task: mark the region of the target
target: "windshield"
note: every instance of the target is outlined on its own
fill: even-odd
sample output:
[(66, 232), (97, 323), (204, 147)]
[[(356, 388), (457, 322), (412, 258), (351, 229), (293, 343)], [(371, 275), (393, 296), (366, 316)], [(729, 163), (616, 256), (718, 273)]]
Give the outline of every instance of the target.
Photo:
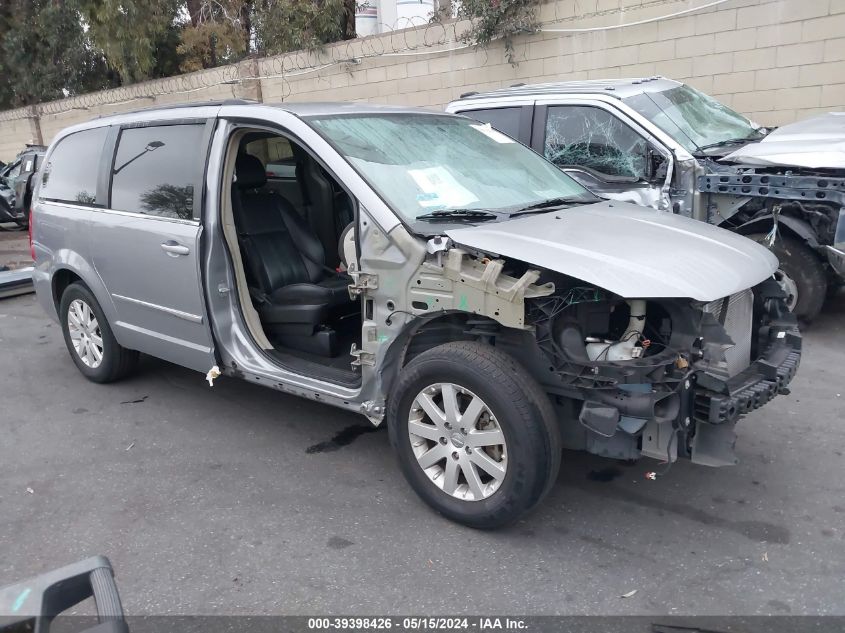
[[(589, 203), (597, 199), (580, 185), (537, 154), (487, 125), (461, 117), (420, 114), (365, 114), (311, 118), (311, 123), (328, 138), (396, 212), (408, 222), (434, 217), (446, 222), (447, 210), (481, 210), (504, 214), (555, 198)], [(463, 213), (458, 215), (461, 219), (495, 219), (499, 216)]]
[(663, 92), (653, 93), (646, 93), (623, 99), (623, 101), (660, 128), (692, 153), (698, 152), (706, 146), (714, 146), (721, 143), (742, 139), (751, 141), (758, 140), (764, 136), (748, 119), (716, 100), (686, 85), (682, 85)]

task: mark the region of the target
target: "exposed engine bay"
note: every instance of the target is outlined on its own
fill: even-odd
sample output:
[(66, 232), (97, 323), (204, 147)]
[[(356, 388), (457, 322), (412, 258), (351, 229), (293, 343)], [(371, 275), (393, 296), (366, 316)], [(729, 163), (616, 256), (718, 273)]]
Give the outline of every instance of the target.
[(682, 299), (625, 299), (594, 287), (580, 285), (573, 280), (557, 278), (555, 295), (528, 300), (526, 322), (535, 326), (536, 341), (558, 382), (554, 392), (580, 400), (572, 412), (583, 428), (567, 434), (571, 442), (584, 444), (578, 447), (600, 455), (630, 460), (644, 455), (670, 462), (680, 455), (707, 465), (733, 464), (734, 425), (742, 414), (761, 406), (786, 389), (800, 361), (800, 338), (794, 317), (786, 310), (778, 284), (771, 278), (755, 287), (715, 301), (705, 302)]

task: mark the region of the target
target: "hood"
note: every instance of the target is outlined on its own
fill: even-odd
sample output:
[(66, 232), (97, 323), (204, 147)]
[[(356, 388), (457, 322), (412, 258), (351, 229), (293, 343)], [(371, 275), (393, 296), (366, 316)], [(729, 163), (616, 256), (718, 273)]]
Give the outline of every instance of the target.
[(845, 169), (845, 112), (831, 112), (781, 127), (769, 134), (761, 141), (749, 144), (726, 156), (721, 160), (752, 166), (785, 166), (818, 169), (826, 168), (835, 169)]
[(754, 286), (773, 274), (777, 268), (777, 258), (764, 247), (746, 238), (703, 222), (626, 203), (604, 201), (595, 204), (523, 217), (496, 223), (450, 230), (445, 232), (455, 243), (489, 253), (515, 259), (576, 278), (627, 298), (691, 298), (703, 301), (712, 301)]

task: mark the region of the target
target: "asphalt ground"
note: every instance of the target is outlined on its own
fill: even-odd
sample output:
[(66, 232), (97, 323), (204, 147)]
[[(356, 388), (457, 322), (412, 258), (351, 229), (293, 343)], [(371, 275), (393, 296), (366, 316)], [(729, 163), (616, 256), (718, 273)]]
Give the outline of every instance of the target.
[(147, 357), (134, 377), (106, 387), (85, 381), (70, 360), (59, 329), (29, 295), (0, 301), (0, 483), (0, 584), (10, 583), (92, 555), (103, 554), (112, 560), (126, 611), (133, 614), (845, 614), (845, 450), (843, 362), (845, 358), (845, 294), (840, 293), (806, 333), (804, 359), (790, 394), (747, 416), (739, 425), (739, 466), (713, 470), (681, 461), (655, 482), (643, 477), (657, 463), (647, 459), (631, 466), (567, 451), (557, 484), (538, 510), (513, 527), (493, 533), (470, 530), (443, 519), (419, 501), (401, 477), (384, 431), (370, 429), (365, 418), (233, 379), (221, 378), (210, 388), (202, 375)]
[(0, 224), (0, 267), (5, 266), (8, 268), (13, 269), (31, 265), (31, 261), (29, 248), (28, 235), (27, 231), (22, 231), (14, 224)]

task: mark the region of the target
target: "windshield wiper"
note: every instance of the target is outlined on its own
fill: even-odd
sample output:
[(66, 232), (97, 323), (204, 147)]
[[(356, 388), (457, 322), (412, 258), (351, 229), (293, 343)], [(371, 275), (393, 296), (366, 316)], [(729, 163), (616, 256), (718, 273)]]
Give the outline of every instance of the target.
[(586, 203), (590, 201), (580, 197), (558, 197), (541, 201), (521, 208), (509, 214), (509, 217), (513, 217), (526, 214), (542, 212), (553, 207), (557, 207), (570, 204)]
[(749, 142), (753, 142), (759, 140), (759, 138), (743, 137), (745, 138), (736, 138), (728, 139), (698, 147), (698, 151), (701, 152), (705, 150), (721, 147), (726, 145), (730, 145)]
[(500, 216), (493, 212), (481, 209), (444, 209), (434, 211), (417, 216), (416, 220), (448, 220), (452, 219), (457, 220), (469, 219), (476, 220), (486, 220), (495, 219)]

